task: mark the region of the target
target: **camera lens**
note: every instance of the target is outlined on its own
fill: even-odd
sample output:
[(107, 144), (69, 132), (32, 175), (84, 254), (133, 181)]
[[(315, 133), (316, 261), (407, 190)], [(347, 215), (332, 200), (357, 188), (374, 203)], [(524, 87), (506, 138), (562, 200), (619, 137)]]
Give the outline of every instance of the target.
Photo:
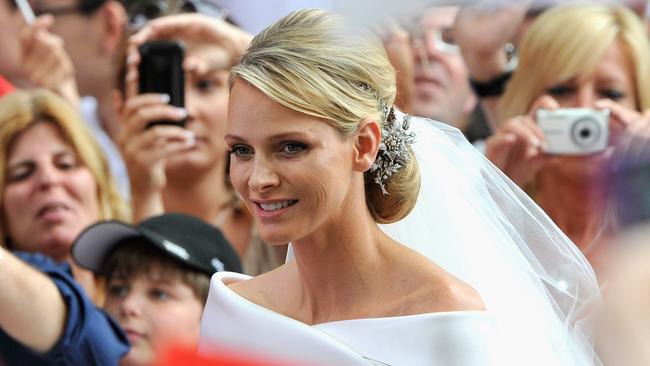
[(576, 145), (582, 148), (588, 148), (597, 143), (602, 132), (600, 126), (597, 121), (591, 118), (583, 118), (575, 121), (571, 129), (571, 135), (573, 140)]

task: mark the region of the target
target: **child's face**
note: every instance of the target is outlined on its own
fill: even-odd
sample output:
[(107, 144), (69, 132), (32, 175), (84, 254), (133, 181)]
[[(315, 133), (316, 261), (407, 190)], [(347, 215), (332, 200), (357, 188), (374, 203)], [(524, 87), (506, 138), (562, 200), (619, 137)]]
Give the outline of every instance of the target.
[(108, 284), (108, 292), (104, 310), (119, 322), (126, 334), (132, 346), (130, 351), (121, 362), (121, 366), (144, 365), (149, 365), (170, 345), (196, 346), (198, 342), (200, 320), (203, 308), (203, 304), (194, 293), (191, 287), (185, 284), (178, 278), (168, 278), (160, 275), (159, 271), (153, 271), (152, 275), (140, 274), (130, 279), (110, 278)]

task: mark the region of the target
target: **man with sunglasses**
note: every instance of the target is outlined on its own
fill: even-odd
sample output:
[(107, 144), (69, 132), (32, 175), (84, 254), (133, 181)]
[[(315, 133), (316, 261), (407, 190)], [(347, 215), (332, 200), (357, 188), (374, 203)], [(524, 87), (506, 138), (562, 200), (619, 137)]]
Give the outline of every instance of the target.
[[(480, 117), (477, 118), (477, 100), (470, 87), (467, 68), (454, 38), (453, 27), (456, 15), (460, 8), (456, 6), (436, 6), (425, 9), (419, 18), (408, 24), (392, 29), (391, 39), (385, 44), (390, 58), (398, 72), (398, 103), (410, 113), (444, 122), (459, 128), (471, 142), (481, 139), (488, 135), (489, 131)], [(406, 53), (410, 57), (403, 57)]]

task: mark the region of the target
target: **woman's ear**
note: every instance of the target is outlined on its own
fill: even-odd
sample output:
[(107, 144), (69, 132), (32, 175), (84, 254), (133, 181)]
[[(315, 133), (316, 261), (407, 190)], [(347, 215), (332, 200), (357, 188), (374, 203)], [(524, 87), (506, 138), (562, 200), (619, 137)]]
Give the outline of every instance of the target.
[(375, 121), (373, 119), (365, 118), (360, 123), (355, 135), (354, 152), (354, 166), (355, 170), (362, 172), (369, 170), (375, 161), (379, 148), (381, 140), (381, 130), (379, 124)]

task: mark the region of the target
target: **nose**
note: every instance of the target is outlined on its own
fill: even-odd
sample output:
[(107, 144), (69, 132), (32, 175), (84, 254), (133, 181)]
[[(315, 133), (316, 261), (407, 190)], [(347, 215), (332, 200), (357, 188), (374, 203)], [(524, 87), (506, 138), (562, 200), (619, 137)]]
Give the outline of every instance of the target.
[(60, 170), (53, 166), (49, 164), (43, 164), (37, 168), (37, 172), (36, 177), (37, 185), (40, 190), (45, 190), (50, 188), (60, 182), (63, 174)]
[(439, 61), (445, 54), (438, 48), (436, 44), (437, 41), (434, 32), (429, 30), (417, 35), (413, 35), (413, 52), (415, 59), (415, 63), (427, 67), (433, 62)]
[(253, 167), (248, 182), (249, 188), (254, 192), (260, 193), (268, 191), (279, 185), (280, 181), (278, 176), (273, 169), (273, 164), (265, 159), (256, 157), (253, 163)]
[(576, 99), (576, 107), (583, 108), (593, 108), (595, 101), (597, 100), (596, 95), (594, 88), (588, 85), (584, 85), (579, 87), (577, 92)]
[(133, 292), (129, 292), (123, 299), (120, 305), (120, 314), (123, 318), (134, 317), (139, 317), (142, 313), (141, 309), (142, 309), (140, 302), (139, 296)]

